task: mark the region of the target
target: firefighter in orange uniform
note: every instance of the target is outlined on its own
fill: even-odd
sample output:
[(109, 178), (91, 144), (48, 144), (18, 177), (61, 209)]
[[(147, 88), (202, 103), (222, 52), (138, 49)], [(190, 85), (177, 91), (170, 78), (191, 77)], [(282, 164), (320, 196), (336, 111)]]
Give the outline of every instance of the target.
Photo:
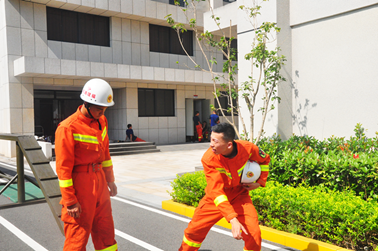
[(108, 123), (104, 113), (106, 108), (114, 105), (112, 88), (106, 81), (99, 79), (91, 79), (85, 84), (80, 97), (84, 102), (75, 113), (60, 123), (56, 131), (55, 149), (56, 155), (56, 168), (62, 195), (62, 214), (61, 218), (64, 223), (65, 240), (64, 251), (81, 250), (86, 250), (89, 235), (92, 234), (92, 239), (96, 250), (114, 251), (118, 249), (115, 239), (115, 233), (112, 215), (110, 197), (117, 195), (117, 188), (114, 182), (113, 166), (109, 152)]
[[(235, 140), (235, 130), (229, 123), (222, 123), (212, 127), (210, 148), (203, 154), (202, 162), (207, 183), (204, 197), (200, 202), (196, 209), (192, 219), (184, 233), (182, 244), (179, 251), (191, 251), (198, 250), (211, 227), (223, 217), (232, 224), (232, 234), (235, 239), (239, 240), (243, 239), (245, 243), (244, 247), (244, 251), (261, 251), (261, 234), (258, 222), (258, 216), (249, 195), (249, 191), (265, 185), (269, 171), (269, 167), (270, 157), (251, 142)], [(240, 177), (243, 169), (249, 160), (257, 162), (261, 168), (261, 174), (259, 179), (255, 183), (241, 184)]]

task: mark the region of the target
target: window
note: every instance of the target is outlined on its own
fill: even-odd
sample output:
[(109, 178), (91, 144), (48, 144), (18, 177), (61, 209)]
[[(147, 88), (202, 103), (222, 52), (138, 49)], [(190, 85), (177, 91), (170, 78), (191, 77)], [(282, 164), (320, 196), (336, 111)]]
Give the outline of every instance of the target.
[[(184, 0), (176, 0), (180, 2), (180, 5), (178, 6), (185, 7), (185, 3)], [(174, 5), (175, 5), (175, 0), (169, 0), (169, 4)]]
[(47, 32), (48, 40), (86, 44), (104, 46), (110, 46), (109, 18), (107, 17), (93, 15), (82, 13), (47, 7)]
[(174, 111), (174, 90), (158, 89), (150, 89), (138, 88), (138, 117), (146, 117), (161, 116), (159, 117), (168, 116), (175, 116)]
[[(236, 53), (235, 55), (236, 59), (232, 61), (237, 61), (237, 39), (233, 39), (231, 42), (230, 48), (232, 53), (234, 50)], [(223, 60), (227, 60), (226, 56), (224, 54), (223, 56)], [(226, 54), (228, 53), (227, 50), (224, 50)], [(230, 38), (226, 38), (228, 42), (229, 39)]]
[[(220, 104), (222, 108), (223, 109), (227, 109), (231, 107), (228, 102), (228, 96), (220, 96), (219, 99)], [(218, 109), (219, 107), (218, 103), (215, 97), (214, 100), (214, 107)], [(233, 107), (236, 107), (237, 105), (236, 99), (233, 99)], [(231, 116), (231, 113), (229, 112), (224, 111), (225, 115), (227, 116)], [(234, 110), (234, 115), (237, 115), (235, 108)], [(222, 94), (227, 95), (227, 93), (225, 92), (221, 92)]]
[[(178, 36), (175, 30), (169, 27), (155, 25), (149, 24), (150, 46), (150, 51), (153, 52), (169, 53), (173, 54), (186, 55), (184, 51), (181, 46)], [(189, 31), (180, 34), (184, 47), (189, 55), (193, 56), (193, 32), (188, 30)]]

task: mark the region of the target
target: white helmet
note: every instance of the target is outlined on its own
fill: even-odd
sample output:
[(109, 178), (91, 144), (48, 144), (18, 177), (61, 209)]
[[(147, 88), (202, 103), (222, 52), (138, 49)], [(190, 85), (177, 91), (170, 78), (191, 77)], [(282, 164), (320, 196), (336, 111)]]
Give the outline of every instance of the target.
[(84, 85), (81, 95), (80, 96), (80, 97), (83, 101), (96, 105), (105, 107), (109, 107), (114, 105), (113, 96), (113, 92), (111, 86), (105, 81), (101, 79), (95, 78), (90, 80)]
[(260, 177), (261, 173), (261, 169), (259, 164), (255, 162), (248, 161), (245, 166), (242, 173), (241, 178), (241, 183), (252, 183), (256, 181)]

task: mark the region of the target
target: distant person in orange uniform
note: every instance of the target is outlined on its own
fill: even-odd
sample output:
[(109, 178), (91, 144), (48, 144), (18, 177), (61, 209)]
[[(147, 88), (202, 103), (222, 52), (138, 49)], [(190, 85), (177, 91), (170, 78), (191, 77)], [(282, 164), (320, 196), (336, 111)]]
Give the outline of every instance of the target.
[(198, 110), (197, 112), (196, 110), (195, 115), (193, 118), (194, 124), (195, 125), (198, 137), (198, 142), (201, 142), (203, 138), (202, 131), (202, 125), (200, 121), (199, 114)]
[(106, 81), (99, 79), (92, 79), (86, 83), (80, 96), (84, 102), (75, 113), (60, 123), (56, 131), (55, 149), (56, 155), (56, 168), (62, 195), (62, 214), (61, 218), (64, 223), (65, 240), (64, 251), (85, 250), (90, 233), (96, 250), (114, 251), (118, 249), (115, 239), (115, 231), (111, 207), (110, 196), (117, 195), (117, 188), (114, 182), (113, 165), (109, 152), (108, 123), (104, 113), (107, 108), (114, 105), (112, 88)]
[[(207, 183), (206, 193), (196, 209), (192, 219), (184, 233), (183, 241), (179, 251), (193, 251), (199, 249), (207, 234), (211, 227), (223, 217), (232, 224), (232, 234), (235, 239), (239, 240), (243, 239), (245, 243), (244, 251), (261, 251), (261, 234), (258, 222), (258, 216), (249, 195), (249, 190), (257, 189), (261, 186), (264, 187), (268, 176), (270, 157), (251, 142), (235, 140), (235, 130), (229, 123), (221, 123), (212, 127), (210, 147), (205, 153), (202, 158), (202, 162)], [(248, 160), (257, 162), (261, 168), (261, 174), (259, 179), (255, 183), (243, 184), (240, 183), (240, 178), (242, 171)]]

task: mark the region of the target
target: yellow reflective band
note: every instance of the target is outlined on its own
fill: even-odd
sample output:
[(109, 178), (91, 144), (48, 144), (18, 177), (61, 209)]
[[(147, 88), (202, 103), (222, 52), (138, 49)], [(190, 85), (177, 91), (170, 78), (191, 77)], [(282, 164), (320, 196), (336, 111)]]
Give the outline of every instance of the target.
[(118, 250), (118, 246), (117, 243), (113, 245), (104, 249), (100, 250), (94, 250), (97, 251), (114, 251)]
[(88, 135), (74, 134), (73, 133), (74, 139), (75, 141), (84, 142), (88, 143), (99, 144), (98, 139), (97, 141), (97, 137)]
[(112, 160), (106, 160), (108, 161), (103, 161), (102, 163), (102, 167), (108, 167), (112, 166)]
[(102, 140), (104, 140), (106, 136), (107, 132), (107, 130), (106, 125), (105, 127), (102, 134)]
[(261, 166), (261, 171), (269, 171), (269, 165), (261, 165), (260, 168)]
[(73, 186), (73, 183), (72, 179), (68, 179), (70, 180), (59, 180), (59, 186), (62, 187), (66, 187)]
[(248, 162), (248, 160), (238, 171), (239, 178), (241, 175), (243, 170)]
[(228, 201), (228, 199), (226, 195), (221, 195), (217, 197), (214, 201), (215, 205), (217, 206), (221, 203), (227, 201)]
[(231, 179), (232, 179), (232, 177), (231, 173), (227, 172), (224, 168), (214, 168), (221, 173), (225, 174), (227, 176)]
[(201, 247), (201, 244), (203, 243), (195, 243), (188, 240), (185, 236), (184, 234), (183, 240), (186, 244), (192, 247)]

